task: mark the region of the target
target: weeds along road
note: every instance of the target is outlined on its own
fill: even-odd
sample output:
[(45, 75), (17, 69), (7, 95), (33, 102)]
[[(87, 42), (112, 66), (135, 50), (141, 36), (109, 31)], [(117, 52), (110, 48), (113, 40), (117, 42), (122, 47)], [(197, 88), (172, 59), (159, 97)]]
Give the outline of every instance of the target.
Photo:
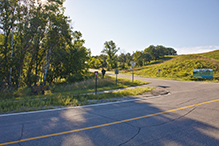
[[(175, 146), (180, 145), (219, 146), (219, 83), (205, 83), (185, 82), (168, 80), (154, 79), (139, 77), (135, 77), (135, 79), (151, 82), (150, 86), (165, 88), (170, 91), (171, 94), (146, 98), (142, 98), (141, 100), (100, 104), (73, 108), (24, 113), (16, 114), (0, 115), (0, 145), (27, 146), (70, 146), (74, 145), (85, 146), (98, 146), (143, 145), (158, 145), (163, 146), (168, 145)], [(118, 77), (122, 77), (131, 78), (131, 76), (118, 74)]]

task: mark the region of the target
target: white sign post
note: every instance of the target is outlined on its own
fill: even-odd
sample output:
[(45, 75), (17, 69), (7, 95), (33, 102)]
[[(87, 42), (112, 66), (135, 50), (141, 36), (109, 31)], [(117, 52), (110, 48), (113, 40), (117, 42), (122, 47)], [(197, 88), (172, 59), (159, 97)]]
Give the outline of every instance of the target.
[(130, 62), (132, 66), (132, 70), (133, 68), (132, 73), (132, 82), (134, 82), (134, 67), (136, 63), (137, 62)]

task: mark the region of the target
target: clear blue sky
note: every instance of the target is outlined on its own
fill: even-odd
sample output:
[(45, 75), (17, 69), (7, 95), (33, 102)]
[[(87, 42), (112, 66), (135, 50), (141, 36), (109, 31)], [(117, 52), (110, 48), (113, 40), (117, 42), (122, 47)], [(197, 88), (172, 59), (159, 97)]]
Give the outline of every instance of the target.
[(166, 47), (171, 47), (175, 49), (178, 54), (182, 54), (199, 53), (219, 49), (219, 0), (67, 0), (64, 4), (66, 8), (65, 14), (71, 18), (74, 29), (81, 32), (85, 41), (85, 47), (90, 48), (93, 55), (100, 55), (104, 47), (104, 42), (113, 40), (120, 49), (119, 53), (125, 53), (144, 50), (146, 48), (150, 45), (163, 45)]

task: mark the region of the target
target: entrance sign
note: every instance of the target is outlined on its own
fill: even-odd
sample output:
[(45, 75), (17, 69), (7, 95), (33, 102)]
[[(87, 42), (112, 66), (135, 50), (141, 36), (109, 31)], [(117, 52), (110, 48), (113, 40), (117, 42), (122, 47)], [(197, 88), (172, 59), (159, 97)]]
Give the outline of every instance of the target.
[(213, 69), (193, 69), (193, 77), (196, 78), (211, 79), (213, 78)]

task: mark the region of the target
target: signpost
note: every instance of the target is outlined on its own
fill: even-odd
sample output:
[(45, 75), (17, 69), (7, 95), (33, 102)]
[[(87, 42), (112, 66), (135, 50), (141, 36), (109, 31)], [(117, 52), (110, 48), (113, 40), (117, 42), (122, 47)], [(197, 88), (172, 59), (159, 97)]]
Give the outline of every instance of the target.
[(160, 77), (160, 75), (161, 69), (158, 69), (158, 73)]
[(97, 79), (98, 71), (95, 71), (94, 73), (96, 78), (95, 81), (95, 96), (97, 93)]
[(213, 77), (213, 69), (193, 69), (193, 77), (198, 79), (199, 78), (208, 79), (212, 79)]
[(119, 74), (119, 69), (115, 69), (116, 79), (116, 86), (117, 84), (117, 74)]
[(132, 82), (134, 82), (134, 67), (136, 63), (137, 62), (130, 62), (132, 66), (132, 70), (133, 68), (132, 73)]

